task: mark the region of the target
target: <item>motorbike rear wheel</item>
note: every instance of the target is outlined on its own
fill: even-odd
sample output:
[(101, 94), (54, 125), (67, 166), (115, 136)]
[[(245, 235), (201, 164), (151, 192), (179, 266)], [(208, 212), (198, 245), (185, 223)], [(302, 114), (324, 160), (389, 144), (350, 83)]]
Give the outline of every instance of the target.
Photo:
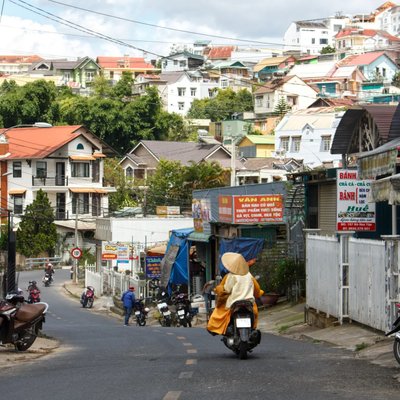
[(396, 360), (400, 365), (400, 340), (396, 339), (393, 344), (393, 349), (394, 355), (396, 359)]
[(141, 326), (145, 326), (146, 324), (146, 319), (144, 318), (139, 318), (138, 321), (138, 325)]
[(37, 337), (38, 331), (36, 324), (18, 334), (18, 339), (15, 343), (15, 346), (18, 351), (25, 351), (30, 348), (35, 341)]
[(88, 308), (92, 308), (93, 306), (93, 298), (88, 298), (87, 302), (87, 306)]
[(238, 356), (241, 360), (247, 359), (247, 342), (241, 341), (240, 341), (239, 345)]

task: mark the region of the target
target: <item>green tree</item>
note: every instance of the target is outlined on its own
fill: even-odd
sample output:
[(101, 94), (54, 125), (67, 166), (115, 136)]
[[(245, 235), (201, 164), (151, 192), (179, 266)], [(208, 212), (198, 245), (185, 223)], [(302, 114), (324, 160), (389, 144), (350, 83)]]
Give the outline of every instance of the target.
[(291, 108), (284, 98), (285, 97), (281, 96), (278, 102), (275, 107), (274, 112), (280, 116), (281, 117), (283, 117), (286, 113), (290, 111)]
[(116, 84), (113, 88), (113, 96), (123, 99), (130, 99), (132, 96), (132, 88), (134, 81), (134, 80), (132, 72), (130, 72), (124, 71), (121, 78)]
[(400, 72), (396, 72), (393, 77), (392, 81), (392, 85), (396, 87), (400, 87)]
[(99, 97), (110, 97), (112, 90), (111, 86), (109, 82), (104, 76), (103, 74), (100, 74), (95, 76), (91, 85), (91, 88), (94, 96)]
[(21, 221), (17, 233), (17, 251), (27, 257), (36, 257), (46, 252), (49, 256), (53, 256), (57, 241), (56, 227), (54, 223), (54, 213), (49, 200), (47, 194), (40, 189), (37, 193), (36, 199), (31, 204), (27, 206), (25, 212), (21, 217)]
[(321, 49), (321, 54), (329, 54), (337, 52), (335, 51), (337, 50), (333, 47), (329, 45)]

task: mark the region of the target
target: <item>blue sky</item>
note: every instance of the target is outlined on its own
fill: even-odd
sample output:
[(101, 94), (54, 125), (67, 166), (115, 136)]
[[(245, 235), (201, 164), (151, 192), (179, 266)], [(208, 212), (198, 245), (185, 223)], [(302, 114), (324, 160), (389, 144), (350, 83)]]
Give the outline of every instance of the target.
[[(9, 0), (0, 0), (0, 10), (3, 6), (0, 24), (0, 54), (35, 54), (49, 58), (71, 58), (81, 56), (119, 56), (125, 54), (136, 56), (144, 56), (143, 49), (158, 55), (168, 55), (173, 44), (189, 44), (198, 39), (207, 39), (207, 35), (223, 36), (221, 38), (209, 37), (213, 44), (247, 44), (232, 39), (245, 39), (264, 43), (263, 47), (273, 47), (282, 43), (284, 33), (292, 21), (325, 17), (333, 15), (339, 11), (344, 14), (369, 13), (385, 2), (372, 0), (337, 0), (328, 2), (319, 0), (282, 0), (276, 3), (265, 0), (255, 0), (248, 2), (241, 0), (220, 1), (202, 0), (193, 1), (187, 0), (60, 0), (60, 4), (47, 0)], [(71, 22), (106, 36), (109, 40), (95, 39), (88, 34), (54, 21), (58, 17), (63, 18), (67, 24)], [(66, 6), (79, 7), (117, 17), (113, 18)], [(149, 24), (193, 32), (186, 33), (144, 25)], [(52, 20), (36, 14), (46, 12), (53, 14)], [(125, 21), (123, 18), (142, 22), (142, 24)], [(115, 40), (121, 41), (127, 45), (117, 44)], [(156, 57), (150, 54), (149, 58)]]

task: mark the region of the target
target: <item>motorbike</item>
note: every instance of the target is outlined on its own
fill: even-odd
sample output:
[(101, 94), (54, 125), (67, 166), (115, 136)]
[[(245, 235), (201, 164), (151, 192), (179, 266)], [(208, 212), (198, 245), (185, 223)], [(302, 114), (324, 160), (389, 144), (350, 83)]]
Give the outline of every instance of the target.
[(29, 282), (28, 291), (28, 297), (27, 302), (30, 304), (36, 303), (40, 302), (40, 295), (41, 293), (37, 285), (36, 281), (31, 281)]
[(144, 299), (138, 299), (135, 304), (135, 309), (134, 313), (136, 320), (136, 325), (141, 326), (145, 326), (146, 322), (147, 316), (150, 310), (149, 308), (145, 306), (144, 301)]
[(39, 332), (42, 328), (45, 321), (45, 315), (48, 309), (48, 304), (43, 302), (32, 304), (28, 304), (24, 301), (24, 297), (17, 293), (11, 293), (6, 296), (5, 300), (0, 301), (0, 345), (13, 344), (18, 351), (25, 351), (30, 348), (35, 341)]
[(51, 286), (50, 285), (53, 281), (52, 274), (51, 274), (47, 272), (45, 272), (45, 274), (42, 280), (43, 283), (45, 287)]
[(177, 326), (181, 325), (184, 327), (192, 327), (193, 312), (189, 298), (187, 293), (177, 293), (173, 295), (172, 301), (176, 308), (177, 320)]
[(94, 299), (94, 293), (95, 291), (93, 287), (88, 285), (84, 293), (82, 294), (80, 302), (81, 302), (83, 308), (88, 307), (86, 308), (91, 308), (93, 307)]
[(261, 339), (261, 332), (257, 329), (253, 329), (254, 321), (253, 303), (246, 300), (240, 300), (232, 304), (231, 309), (231, 316), (229, 324), (222, 340), (226, 347), (233, 351), (237, 355), (239, 359), (247, 359), (248, 353), (260, 343)]
[(169, 297), (168, 294), (165, 289), (161, 288), (158, 297), (157, 304), (157, 308), (160, 314), (159, 321), (160, 325), (164, 327), (169, 327), (172, 325), (173, 317), (172, 319), (172, 314), (167, 303), (169, 301)]
[(385, 334), (385, 336), (389, 336), (393, 334), (395, 334), (393, 346), (393, 352), (396, 360), (400, 365), (400, 303), (396, 303), (397, 313), (397, 318), (394, 323), (393, 322), (392, 328), (389, 332)]

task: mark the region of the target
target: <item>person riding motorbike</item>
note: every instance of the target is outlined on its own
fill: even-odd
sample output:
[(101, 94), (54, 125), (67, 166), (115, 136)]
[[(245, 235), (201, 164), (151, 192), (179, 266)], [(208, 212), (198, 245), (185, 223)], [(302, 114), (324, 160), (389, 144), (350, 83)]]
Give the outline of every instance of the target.
[(45, 273), (49, 274), (50, 280), (51, 281), (53, 281), (53, 275), (55, 272), (52, 264), (50, 263), (48, 263), (45, 268)]
[(207, 330), (214, 335), (224, 335), (229, 324), (231, 315), (231, 307), (234, 302), (241, 300), (247, 300), (253, 302), (254, 324), (253, 328), (256, 329), (258, 320), (258, 308), (254, 299), (261, 297), (264, 292), (260, 287), (257, 281), (249, 271), (249, 265), (241, 254), (237, 253), (227, 252), (220, 258), (223, 265), (228, 272), (224, 277), (219, 285), (214, 289), (217, 296), (216, 306), (210, 317), (207, 326)]

